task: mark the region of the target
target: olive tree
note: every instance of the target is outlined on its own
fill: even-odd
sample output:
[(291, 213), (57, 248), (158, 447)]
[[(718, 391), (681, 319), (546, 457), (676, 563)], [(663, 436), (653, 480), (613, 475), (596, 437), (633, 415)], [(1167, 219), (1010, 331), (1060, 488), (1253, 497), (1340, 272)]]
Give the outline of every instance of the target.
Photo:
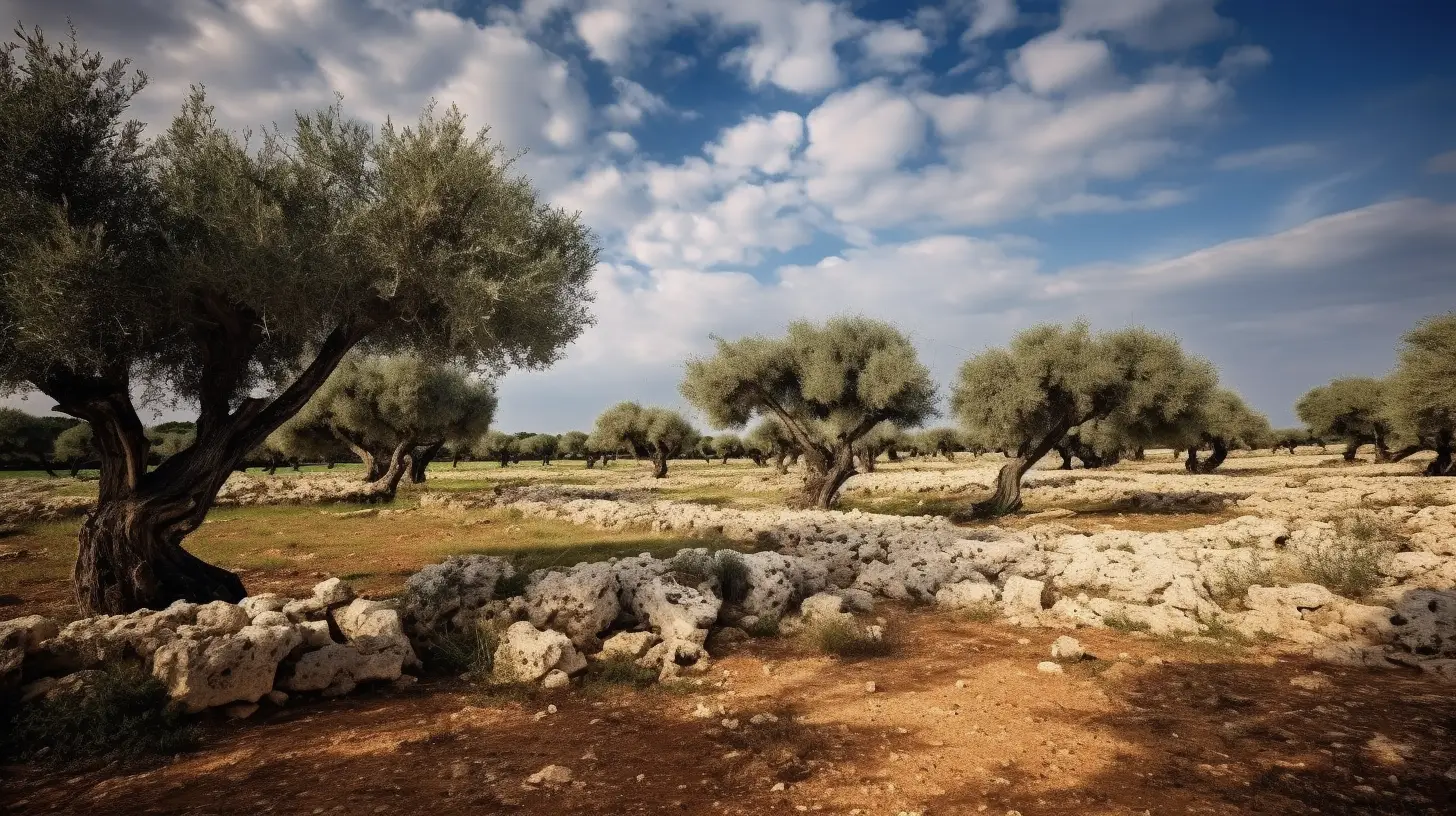
[(678, 413), (662, 408), (642, 406), (634, 402), (624, 402), (611, 407), (598, 417), (592, 437), (602, 446), (611, 450), (626, 448), (639, 458), (648, 458), (654, 463), (653, 476), (659, 478), (667, 477), (669, 460), (677, 457), (699, 440), (699, 435), (689, 422)]
[(796, 441), (784, 426), (772, 417), (765, 417), (752, 428), (744, 439), (751, 456), (756, 454), (755, 464), (762, 465), (766, 459), (772, 458), (776, 470), (782, 475), (788, 472), (786, 463), (790, 456), (801, 452)]
[(716, 435), (712, 440), (712, 446), (715, 453), (721, 460), (722, 464), (726, 465), (729, 459), (746, 455), (743, 441), (738, 435), (730, 433)]
[(462, 370), (446, 365), (433, 364), (414, 354), (348, 357), (290, 423), (283, 425), (284, 430), (294, 427), (307, 431), (312, 426), (323, 425), (364, 463), (364, 476), (380, 499), (393, 499), (401, 478), (409, 471), (414, 482), (423, 482), (425, 466), (446, 442), (458, 443), (476, 438), (488, 428), (497, 405), (493, 385), (469, 378)]
[(1453, 441), (1456, 437), (1456, 312), (1425, 319), (1404, 336), (1396, 368), (1389, 381), (1388, 416), (1402, 437), (1417, 440), (1417, 446), (1434, 449), (1436, 456), (1424, 473), (1434, 476), (1456, 476), (1456, 465), (1453, 461)]
[(587, 451), (588, 434), (580, 431), (568, 431), (558, 437), (558, 454), (563, 457), (573, 459), (586, 457)]
[(0, 408), (0, 457), (13, 461), (37, 464), (51, 476), (56, 476), (51, 460), (54, 440), (75, 421), (38, 417), (13, 408)]
[(1270, 437), (1271, 453), (1276, 453), (1280, 450), (1287, 450), (1290, 454), (1294, 454), (1300, 445), (1323, 445), (1322, 441), (1306, 428), (1282, 428), (1273, 430)]
[(53, 444), (53, 458), (69, 467), (71, 477), (76, 477), (81, 469), (96, 460), (97, 453), (94, 444), (94, 437), (89, 423), (81, 422), (61, 432), (56, 438)]
[(946, 427), (937, 427), (923, 430), (919, 435), (919, 444), (926, 455), (941, 455), (949, 461), (954, 461), (956, 452), (961, 448), (961, 441), (960, 436), (954, 428)]
[(773, 417), (796, 443), (806, 462), (806, 476), (800, 504), (824, 508), (832, 506), (843, 483), (855, 474), (855, 445), (881, 421), (915, 426), (934, 414), (935, 388), (925, 367), (918, 362), (913, 345), (900, 331), (885, 323), (861, 317), (840, 317), (818, 325), (803, 320), (791, 323), (784, 338), (750, 337), (731, 342), (718, 338), (714, 357), (689, 360), (681, 392), (718, 427), (742, 427), (755, 416)]
[(970, 508), (973, 516), (996, 516), (1014, 512), (1021, 507), (1020, 486), (1022, 477), (1076, 427), (1098, 420), (1112, 420), (1124, 426), (1161, 424), (1182, 407), (1183, 400), (1173, 399), (1193, 366), (1174, 338), (1135, 328), (1094, 335), (1084, 322), (1069, 326), (1039, 325), (1020, 332), (1005, 349), (991, 349), (964, 362), (950, 402), (968, 437), (1015, 453), (1001, 469), (993, 497)]
[[(202, 91), (196, 88), (165, 132), (152, 142), (125, 113), (146, 79), (72, 43), (53, 46), (37, 30), (0, 51), (0, 389), (41, 391), (55, 401), (55, 410), (91, 423), (101, 464), (97, 504), (82, 522), (74, 578), (78, 604), (87, 615), (164, 607), (173, 601), (241, 600), (246, 591), (237, 576), (188, 554), (181, 541), (201, 524), (228, 474), (277, 427), (303, 407), (356, 345), (381, 354), (412, 350), (480, 372), (550, 365), (588, 323), (589, 280), (597, 255), (595, 241), (574, 216), (545, 206), (528, 180), (514, 174), (505, 152), (482, 132), (473, 135), (459, 110), (427, 108), (413, 126), (370, 126), (348, 119), (339, 105), (298, 117), (290, 133), (273, 127), (249, 140), (219, 126)], [(133, 393), (168, 393), (197, 410), (195, 440), (152, 471), (146, 467), (150, 445), (133, 401)]]
[(1299, 399), (1295, 407), (1298, 416), (1316, 436), (1342, 439), (1347, 443), (1343, 456), (1346, 461), (1353, 461), (1360, 445), (1374, 444), (1377, 460), (1389, 459), (1387, 440), (1391, 432), (1390, 421), (1386, 414), (1386, 383), (1379, 379), (1368, 377), (1349, 377), (1332, 380), (1329, 384), (1312, 389)]
[[(1186, 439), (1187, 456), (1184, 468), (1190, 473), (1212, 473), (1226, 460), (1230, 448), (1254, 449), (1263, 447), (1270, 442), (1274, 435), (1267, 418), (1251, 409), (1236, 392), (1219, 388), (1202, 407), (1196, 429), (1196, 438)], [(1206, 444), (1212, 449), (1209, 458), (1201, 461), (1197, 458), (1200, 444)]]
[(904, 434), (899, 427), (893, 423), (886, 421), (877, 424), (860, 439), (857, 448), (857, 455), (865, 472), (870, 473), (875, 472), (876, 460), (882, 454), (893, 450), (904, 442)]
[(533, 434), (517, 441), (517, 450), (521, 457), (541, 461), (543, 465), (549, 465), (552, 458), (556, 457), (559, 445), (559, 441), (556, 436), (548, 434)]
[(513, 462), (518, 454), (518, 440), (514, 437), (499, 431), (492, 430), (482, 435), (470, 446), (470, 451), (474, 457), (488, 461), (497, 461), (503, 469)]

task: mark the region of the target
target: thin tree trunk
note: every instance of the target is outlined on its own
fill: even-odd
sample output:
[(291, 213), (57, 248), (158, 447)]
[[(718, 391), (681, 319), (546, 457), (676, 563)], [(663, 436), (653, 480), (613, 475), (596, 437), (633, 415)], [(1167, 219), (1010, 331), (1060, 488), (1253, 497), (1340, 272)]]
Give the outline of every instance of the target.
[(787, 454), (782, 451), (776, 451), (774, 455), (774, 467), (780, 475), (785, 475), (789, 472), (786, 462)]
[(1185, 470), (1189, 473), (1195, 474), (1199, 472), (1201, 465), (1198, 458), (1198, 446), (1190, 446), (1187, 450), (1187, 458), (1185, 462)]
[(411, 453), (410, 476), (411, 483), (420, 484), (426, 482), (427, 478), (426, 472), (429, 465), (444, 445), (444, 440), (424, 445)]
[(1070, 448), (1064, 445), (1058, 445), (1053, 448), (1062, 459), (1062, 463), (1058, 469), (1061, 470), (1072, 470), (1073, 466), (1072, 461), (1073, 457)]
[(998, 475), (996, 491), (990, 499), (974, 504), (970, 510), (973, 517), (997, 517), (1016, 512), (1022, 505), (1020, 494), (1022, 478), (1035, 464), (1048, 454), (1073, 425), (1069, 423), (1053, 430), (1034, 447), (1027, 451), (1025, 443), (1018, 452), (1024, 454), (1003, 465)]
[(1360, 441), (1351, 441), (1347, 444), (1343, 454), (1343, 460), (1346, 462), (1353, 462), (1356, 458), (1357, 451), (1360, 445)]
[(652, 455), (651, 460), (653, 464), (653, 472), (652, 474), (654, 478), (665, 478), (668, 474), (668, 458), (665, 452), (659, 452), (655, 451)]
[(866, 473), (875, 473), (877, 454), (870, 451), (864, 451), (860, 456), (861, 463)]
[(1145, 457), (1145, 451), (1143, 447), (1139, 447), (1134, 450), (1132, 457), (1133, 461), (1144, 461)]

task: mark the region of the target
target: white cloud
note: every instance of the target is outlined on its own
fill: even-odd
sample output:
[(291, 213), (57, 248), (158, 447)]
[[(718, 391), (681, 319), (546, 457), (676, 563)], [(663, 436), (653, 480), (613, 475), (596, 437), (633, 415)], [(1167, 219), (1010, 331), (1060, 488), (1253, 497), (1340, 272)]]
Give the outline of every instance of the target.
[(670, 111), (667, 101), (638, 83), (624, 77), (613, 77), (612, 83), (618, 99), (602, 112), (606, 119), (615, 126), (629, 126), (639, 124), (649, 115)]
[(914, 69), (931, 48), (929, 39), (921, 31), (891, 21), (876, 26), (862, 38), (861, 45), (865, 53), (865, 64), (869, 69), (891, 73), (903, 73)]
[(1254, 45), (1244, 45), (1232, 48), (1225, 52), (1218, 64), (1217, 69), (1222, 75), (1231, 76), (1251, 72), (1266, 67), (1272, 60), (1272, 56), (1268, 50), (1260, 46)]
[(1015, 26), (1018, 16), (1016, 0), (964, 0), (958, 4), (970, 18), (971, 22), (963, 35), (962, 44), (967, 44), (972, 41)]
[(1315, 144), (1302, 142), (1274, 145), (1226, 154), (1218, 158), (1214, 166), (1221, 170), (1280, 168), (1308, 162), (1321, 158), (1324, 154), (1323, 148)]
[(637, 141), (630, 133), (622, 131), (613, 131), (606, 133), (603, 137), (612, 148), (624, 153), (630, 153), (635, 152), (637, 145)]
[(1437, 174), (1456, 173), (1456, 150), (1452, 150), (1433, 156), (1425, 163), (1424, 168), (1425, 172), (1433, 174)]
[(1215, 8), (1217, 0), (1070, 0), (1064, 0), (1061, 28), (1067, 34), (1106, 34), (1132, 47), (1153, 51), (1172, 51), (1185, 49), (1226, 34), (1232, 26), (1232, 22), (1219, 16)]
[(1054, 32), (1029, 41), (1015, 53), (1012, 66), (1013, 74), (1038, 94), (1051, 94), (1106, 77), (1113, 71), (1112, 53), (1104, 41), (1093, 39), (1070, 38)]
[(738, 125), (724, 131), (716, 143), (708, 146), (706, 153), (718, 165), (728, 168), (755, 170), (772, 175), (783, 174), (790, 169), (794, 152), (802, 142), (804, 129), (803, 119), (797, 113), (782, 111), (770, 118), (750, 117)]

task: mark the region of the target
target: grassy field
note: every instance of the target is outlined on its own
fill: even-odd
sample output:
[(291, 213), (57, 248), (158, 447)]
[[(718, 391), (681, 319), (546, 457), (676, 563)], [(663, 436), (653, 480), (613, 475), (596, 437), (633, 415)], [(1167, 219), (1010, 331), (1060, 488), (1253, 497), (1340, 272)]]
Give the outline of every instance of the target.
[[(457, 554), (477, 553), (505, 557), (527, 570), (644, 553), (666, 556), (685, 546), (748, 547), (719, 539), (690, 538), (646, 531), (601, 530), (548, 519), (525, 518), (511, 509), (454, 511), (411, 508), (405, 501), (384, 514), (351, 518), (338, 515), (365, 507), (347, 505), (220, 508), (185, 542), (188, 549), (207, 561), (237, 571), (251, 592), (303, 593), (324, 577), (337, 576), (350, 581), (363, 593), (379, 597), (399, 593), (405, 578), (424, 566)], [(0, 549), (26, 553), (21, 557), (0, 561), (0, 619), (35, 613), (74, 618), (69, 582), (76, 551), (78, 519), (27, 525), (23, 531), (4, 539)]]

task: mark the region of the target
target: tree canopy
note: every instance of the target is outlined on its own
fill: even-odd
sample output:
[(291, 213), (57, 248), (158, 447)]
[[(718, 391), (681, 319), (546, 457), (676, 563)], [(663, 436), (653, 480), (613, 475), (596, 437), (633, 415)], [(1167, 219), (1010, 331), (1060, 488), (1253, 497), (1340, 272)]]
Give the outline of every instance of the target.
[(560, 455), (570, 458), (584, 458), (587, 454), (588, 435), (580, 431), (567, 431), (560, 436), (558, 442), (558, 451)]
[[(547, 206), (485, 131), (471, 132), (457, 108), (427, 108), (413, 125), (372, 127), (348, 118), (340, 105), (298, 116), (291, 132), (269, 127), (250, 140), (220, 127), (202, 90), (196, 89), (164, 133), (152, 142), (124, 115), (146, 80), (72, 42), (55, 46), (35, 30), (0, 50), (0, 390), (39, 390), (56, 401), (56, 410), (90, 422), (100, 455), (99, 505), (82, 526), (76, 576), (78, 600), (84, 612), (125, 612), (178, 600), (240, 599), (245, 591), (237, 577), (188, 555), (179, 542), (202, 522), (228, 472), (306, 402), (350, 350), (358, 345), (374, 353), (413, 353), (482, 373), (549, 365), (589, 322), (589, 279), (597, 257), (596, 242), (574, 215)], [(131, 399), (136, 391), (167, 395), (198, 410), (196, 441), (148, 472), (148, 440)]]
[(1456, 472), (1452, 455), (1453, 439), (1456, 435), (1456, 312), (1423, 320), (1404, 336), (1396, 368), (1389, 381), (1387, 415), (1403, 439), (1419, 440), (1417, 445), (1436, 449), (1437, 456), (1426, 471), (1428, 475), (1453, 476)]
[(1359, 447), (1364, 444), (1375, 444), (1378, 459), (1388, 456), (1387, 439), (1392, 431), (1386, 411), (1386, 382), (1370, 377), (1349, 377), (1336, 379), (1325, 385), (1312, 389), (1300, 398), (1295, 407), (1298, 416), (1316, 436), (1343, 439), (1346, 443), (1345, 460), (1353, 460)]
[(627, 448), (637, 456), (651, 459), (654, 465), (653, 477), (664, 478), (668, 472), (668, 461), (678, 456), (699, 439), (699, 434), (686, 419), (676, 412), (656, 407), (644, 407), (634, 402), (622, 402), (608, 409), (598, 417), (592, 437), (600, 446), (609, 449)]
[(497, 461), (503, 469), (519, 456), (518, 441), (514, 436), (498, 431), (492, 430), (480, 436), (471, 444), (470, 449), (472, 455), (478, 458), (490, 461)]
[(818, 325), (805, 321), (793, 322), (783, 338), (749, 337), (731, 342), (718, 338), (715, 356), (689, 361), (681, 392), (716, 427), (742, 427), (756, 416), (770, 416), (779, 422), (803, 453), (808, 471), (801, 501), (810, 506), (830, 507), (844, 481), (854, 474), (853, 445), (882, 421), (914, 426), (934, 415), (935, 386), (908, 339), (890, 324), (862, 317), (839, 317)]
[(1068, 327), (1041, 324), (1018, 333), (1006, 349), (991, 349), (968, 360), (961, 367), (950, 404), (968, 438), (1016, 452), (1016, 458), (1003, 467), (994, 498), (973, 507), (974, 515), (1000, 515), (1020, 508), (1020, 478), (1074, 428), (1098, 420), (1109, 420), (1122, 427), (1160, 428), (1176, 424), (1190, 403), (1188, 382), (1204, 383), (1205, 362), (1185, 355), (1176, 339), (1135, 327), (1096, 335), (1080, 321)]
[(393, 495), (410, 457), (424, 454), (421, 448), (437, 448), (444, 443), (464, 444), (486, 432), (498, 403), (492, 384), (472, 379), (458, 368), (429, 362), (420, 356), (405, 354), (391, 356), (358, 356), (347, 358), (301, 411), (280, 429), (285, 435), (287, 450), (302, 450), (318, 444), (317, 427), (325, 427), (365, 462), (366, 479), (378, 485), (382, 495)]

